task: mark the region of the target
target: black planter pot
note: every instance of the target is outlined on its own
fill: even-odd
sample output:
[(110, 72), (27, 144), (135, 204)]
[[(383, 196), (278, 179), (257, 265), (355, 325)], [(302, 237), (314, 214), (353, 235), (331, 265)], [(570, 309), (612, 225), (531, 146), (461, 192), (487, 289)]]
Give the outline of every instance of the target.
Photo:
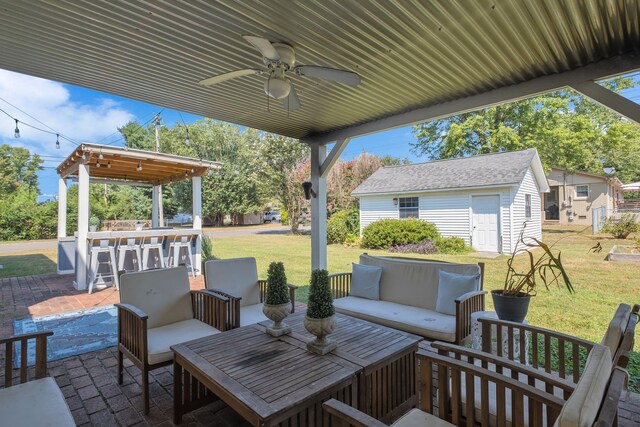
[(503, 290), (493, 290), (491, 292), (494, 304), (495, 310), (500, 320), (522, 323), (526, 317), (531, 296), (524, 293), (519, 293), (518, 296), (502, 296)]

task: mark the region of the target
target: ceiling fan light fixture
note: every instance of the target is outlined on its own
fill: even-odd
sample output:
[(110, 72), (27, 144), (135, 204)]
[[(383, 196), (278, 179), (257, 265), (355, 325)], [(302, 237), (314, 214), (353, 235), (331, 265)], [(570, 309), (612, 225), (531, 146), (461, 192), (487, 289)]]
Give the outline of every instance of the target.
[(270, 78), (265, 81), (264, 88), (266, 94), (271, 97), (277, 99), (281, 99), (286, 98), (289, 94), (291, 90), (291, 85), (289, 81), (284, 79), (276, 78)]

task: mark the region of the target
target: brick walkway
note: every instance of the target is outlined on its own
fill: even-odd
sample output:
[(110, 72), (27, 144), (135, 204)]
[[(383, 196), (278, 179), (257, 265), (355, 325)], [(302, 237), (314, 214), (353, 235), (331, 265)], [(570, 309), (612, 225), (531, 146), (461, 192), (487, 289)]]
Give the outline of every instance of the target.
[[(49, 375), (54, 377), (64, 394), (78, 426), (172, 426), (172, 376), (171, 367), (157, 369), (150, 374), (150, 391), (151, 407), (149, 416), (142, 415), (141, 372), (126, 359), (123, 386), (118, 385), (116, 381), (117, 351), (115, 347), (48, 363)], [(72, 276), (45, 275), (4, 279), (0, 280), (0, 318), (1, 336), (9, 336), (13, 333), (12, 320), (22, 318), (76, 310), (117, 303), (119, 299), (118, 294), (114, 289), (108, 288), (89, 295), (84, 291), (77, 291), (72, 287)], [(215, 402), (184, 416), (182, 426), (243, 426), (247, 425), (234, 411), (220, 402)], [(629, 393), (624, 397), (620, 407), (620, 427), (640, 426), (640, 395)], [(201, 276), (191, 282), (192, 289), (203, 289), (203, 281)], [(4, 354), (0, 352), (0, 365), (4, 367)], [(0, 375), (0, 384), (4, 384), (4, 377)], [(304, 305), (296, 306), (304, 310)], [(13, 376), (19, 374), (15, 369)]]

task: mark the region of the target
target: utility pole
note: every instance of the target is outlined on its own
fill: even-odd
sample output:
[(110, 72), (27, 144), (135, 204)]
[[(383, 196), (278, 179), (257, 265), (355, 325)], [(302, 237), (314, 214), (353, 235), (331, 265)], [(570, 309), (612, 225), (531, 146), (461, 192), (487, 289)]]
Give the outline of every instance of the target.
[[(162, 194), (162, 185), (157, 185), (159, 186), (154, 187), (154, 191), (157, 191), (157, 197), (159, 220), (159, 226), (162, 227), (164, 226), (163, 201)], [(155, 127), (155, 144), (156, 152), (160, 152), (160, 145), (159, 132), (161, 124), (160, 112), (153, 119)]]

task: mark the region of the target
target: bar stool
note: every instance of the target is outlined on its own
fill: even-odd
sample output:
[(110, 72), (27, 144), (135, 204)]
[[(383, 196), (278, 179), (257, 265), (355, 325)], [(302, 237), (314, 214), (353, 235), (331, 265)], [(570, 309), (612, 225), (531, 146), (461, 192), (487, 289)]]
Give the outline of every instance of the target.
[(173, 267), (177, 267), (181, 258), (181, 253), (184, 248), (186, 252), (185, 257), (185, 266), (191, 269), (191, 273), (194, 278), (196, 277), (195, 273), (194, 262), (192, 258), (191, 246), (192, 244), (192, 236), (175, 236), (173, 242), (170, 243), (169, 256), (169, 261), (171, 261), (172, 259)]
[[(165, 268), (165, 264), (163, 254), (163, 237), (155, 236), (144, 237), (142, 244), (142, 270), (148, 269), (148, 262), (149, 254), (153, 251), (157, 251), (157, 258), (154, 258), (156, 262), (159, 262), (161, 268)], [(154, 267), (156, 265), (154, 261)]]
[(107, 253), (109, 258), (108, 262), (111, 272), (112, 282), (118, 290), (119, 288), (119, 284), (114, 246), (109, 244), (109, 239), (100, 239), (98, 245), (94, 244), (95, 239), (92, 239), (90, 243), (91, 248), (90, 253), (90, 276), (91, 278), (88, 293), (91, 294), (96, 282), (98, 270), (100, 265), (99, 256), (102, 253)]
[(125, 262), (127, 253), (130, 252), (132, 253), (132, 262), (134, 269), (130, 271), (138, 271), (142, 270), (142, 265), (141, 248), (139, 243), (138, 245), (136, 238), (123, 238), (125, 237), (119, 239), (117, 251), (118, 259), (118, 270), (120, 271), (125, 270)]

